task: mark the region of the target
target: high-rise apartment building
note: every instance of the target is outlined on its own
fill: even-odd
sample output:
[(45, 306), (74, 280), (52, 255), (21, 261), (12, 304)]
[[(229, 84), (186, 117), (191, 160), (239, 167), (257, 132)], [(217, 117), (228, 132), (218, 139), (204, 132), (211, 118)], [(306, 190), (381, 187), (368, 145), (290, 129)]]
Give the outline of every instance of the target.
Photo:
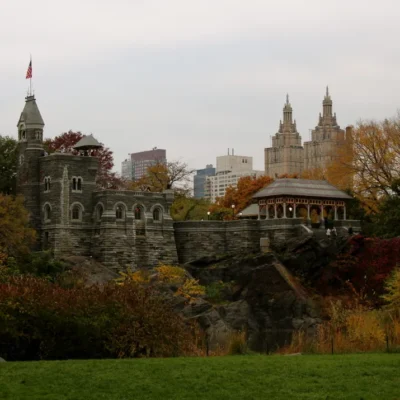
[(296, 121), (292, 122), (292, 109), (288, 97), (283, 110), (284, 120), (280, 122), (279, 130), (272, 140), (272, 147), (265, 149), (265, 174), (273, 178), (285, 174), (301, 174), (303, 170), (308, 170), (327, 167), (338, 154), (339, 147), (344, 145), (346, 140), (351, 140), (340, 127), (337, 123), (336, 117), (336, 113), (332, 114), (332, 101), (327, 87), (325, 96), (323, 100), (323, 113), (319, 115), (319, 119), (318, 124), (312, 132), (312, 137), (310, 141), (304, 143), (304, 149), (301, 143), (301, 137), (297, 131), (296, 126)]
[(296, 121), (292, 119), (292, 107), (289, 101), (289, 96), (287, 95), (286, 103), (283, 109), (283, 122), (280, 121), (278, 132), (272, 137), (272, 148), (265, 148), (265, 174), (273, 178), (283, 174), (288, 174), (301, 173), (303, 169), (304, 157), (304, 151), (302, 146), (300, 134), (297, 132)]
[(134, 153), (130, 153), (130, 159), (125, 160), (122, 164), (121, 169), (122, 167), (121, 175), (126, 178), (132, 180), (139, 180), (142, 176), (146, 174), (148, 167), (149, 167), (158, 163), (166, 163), (166, 149), (157, 149), (156, 147), (151, 150)]
[(216, 171), (212, 164), (209, 164), (205, 166), (207, 168), (196, 170), (196, 175), (194, 175), (194, 197), (200, 199), (198, 198), (203, 198), (205, 195), (205, 190), (206, 178), (210, 176), (214, 176)]
[(210, 199), (211, 202), (215, 202), (217, 197), (223, 197), (228, 186), (236, 187), (238, 182), (241, 177), (248, 176), (258, 177), (259, 176), (264, 175), (264, 171), (259, 171), (253, 170), (253, 157), (234, 155), (233, 148), (231, 156), (228, 149), (228, 155), (217, 157), (217, 167), (215, 176), (210, 176), (206, 178), (205, 191), (204, 197)]
[(318, 168), (323, 168), (333, 161), (338, 155), (338, 147), (342, 146), (345, 142), (345, 131), (337, 124), (336, 113), (332, 114), (332, 107), (333, 103), (329, 94), (328, 86), (326, 89), (326, 94), (323, 101), (323, 113), (319, 115), (319, 119), (318, 124), (312, 132), (311, 135), (312, 136), (311, 141), (304, 143), (304, 169), (308, 170)]
[(121, 174), (122, 178), (129, 180), (133, 180), (133, 176), (132, 163), (131, 159), (126, 159), (122, 162), (121, 167)]

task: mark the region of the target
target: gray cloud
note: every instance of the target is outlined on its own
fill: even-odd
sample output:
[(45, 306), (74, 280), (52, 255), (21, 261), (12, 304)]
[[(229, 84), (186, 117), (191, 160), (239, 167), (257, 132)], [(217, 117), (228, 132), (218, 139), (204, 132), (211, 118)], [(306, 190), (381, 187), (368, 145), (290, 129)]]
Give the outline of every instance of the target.
[(55, 1), (4, 0), (0, 16), (0, 38), (2, 52), (0, 67), (0, 133), (16, 135), (16, 122), (22, 109), (27, 83), (24, 78), (30, 52), (33, 52), (34, 80), (37, 100), (46, 123), (46, 136), (53, 136), (69, 129), (92, 132), (115, 152), (116, 169), (129, 152), (139, 151), (155, 146), (167, 148), (167, 156), (172, 159), (182, 158), (197, 168), (215, 162), (215, 157), (226, 152), (226, 147), (234, 147), (237, 154), (253, 155), (256, 168), (263, 169), (263, 148), (270, 145), (270, 136), (276, 132), (285, 96), (289, 92), (299, 130), (305, 140), (317, 121), (326, 84), (330, 86), (338, 121), (342, 126), (353, 124), (360, 118), (384, 118), (394, 115), (400, 102), (399, 83), (400, 54), (398, 48), (400, 5), (394, 1), (374, 1), (367, 4), (358, 0), (327, 3), (313, 0), (284, 2), (260, 0), (239, 1), (231, 0), (184, 1), (176, 0)]

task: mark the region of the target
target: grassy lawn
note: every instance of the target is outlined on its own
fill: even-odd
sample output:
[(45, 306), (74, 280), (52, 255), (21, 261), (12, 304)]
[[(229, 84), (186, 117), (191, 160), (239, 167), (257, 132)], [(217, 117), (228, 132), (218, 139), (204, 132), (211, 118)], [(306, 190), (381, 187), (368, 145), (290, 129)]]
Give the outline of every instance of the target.
[(216, 399), (286, 399), (371, 399), (400, 400), (400, 354), (361, 354), (359, 355), (309, 356), (288, 357), (280, 356), (242, 356), (203, 358), (108, 360), (0, 363), (0, 399), (39, 400), (65, 400), (80, 399), (84, 400), (173, 399)]

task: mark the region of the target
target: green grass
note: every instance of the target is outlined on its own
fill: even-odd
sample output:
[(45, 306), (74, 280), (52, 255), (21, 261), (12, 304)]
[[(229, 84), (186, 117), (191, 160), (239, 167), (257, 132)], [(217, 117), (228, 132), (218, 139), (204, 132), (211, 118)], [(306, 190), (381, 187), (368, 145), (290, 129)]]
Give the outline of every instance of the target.
[(400, 399), (400, 354), (359, 354), (355, 355), (314, 356), (285, 357), (281, 356), (241, 356), (202, 358), (107, 360), (0, 363), (0, 399), (37, 400), (65, 400), (80, 399), (84, 400), (173, 399), (211, 399), (215, 400), (230, 399), (274, 399), (336, 399), (383, 399), (388, 400)]

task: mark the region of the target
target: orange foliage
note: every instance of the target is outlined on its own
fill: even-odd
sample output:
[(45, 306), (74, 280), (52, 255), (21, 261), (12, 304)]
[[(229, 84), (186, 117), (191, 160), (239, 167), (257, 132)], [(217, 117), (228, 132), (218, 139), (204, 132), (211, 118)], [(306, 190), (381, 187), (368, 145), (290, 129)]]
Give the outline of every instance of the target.
[(223, 207), (228, 210), (231, 209), (232, 204), (236, 205), (235, 206), (235, 213), (239, 212), (245, 208), (252, 203), (252, 196), (265, 187), (272, 183), (273, 179), (267, 176), (254, 177), (248, 176), (240, 178), (237, 184), (237, 187), (228, 187), (225, 193), (225, 196), (217, 199), (217, 204)]
[(330, 320), (318, 326), (316, 335), (310, 337), (305, 331), (299, 330), (293, 334), (292, 341), (290, 345), (281, 350), (282, 353), (308, 352), (317, 353), (331, 353), (333, 348), (334, 353), (348, 353), (364, 351), (385, 351), (388, 347), (391, 351), (400, 347), (400, 321), (396, 316), (388, 314), (382, 311), (370, 310), (357, 305), (353, 308), (347, 308), (339, 301), (331, 302), (329, 313)]

